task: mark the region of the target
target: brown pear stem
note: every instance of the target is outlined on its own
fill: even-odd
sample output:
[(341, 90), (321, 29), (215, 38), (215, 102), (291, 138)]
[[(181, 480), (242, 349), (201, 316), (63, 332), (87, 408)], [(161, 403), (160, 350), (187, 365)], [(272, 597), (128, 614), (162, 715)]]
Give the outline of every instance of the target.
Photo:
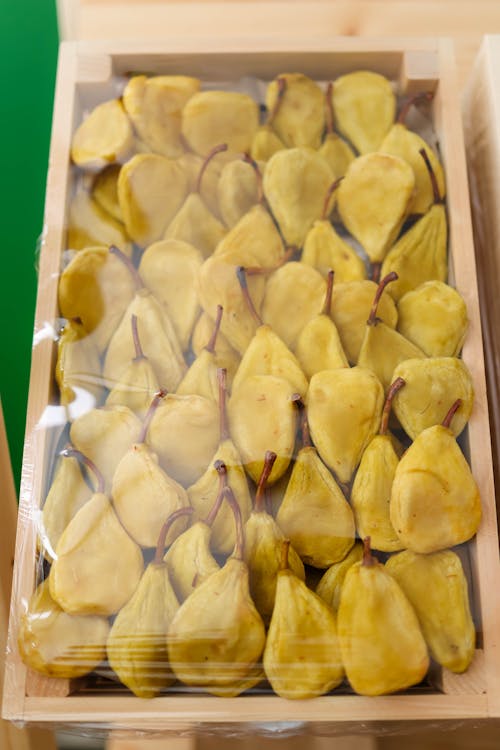
[(151, 423), (153, 417), (162, 399), (167, 395), (167, 391), (163, 390), (159, 390), (155, 395), (150, 405), (143, 422), (138, 438), (137, 442), (140, 444), (145, 442), (146, 436)]
[(230, 486), (226, 486), (224, 489), (224, 495), (232, 510), (234, 515), (235, 523), (236, 539), (232, 557), (238, 560), (243, 560), (244, 556), (244, 534), (241, 510), (236, 500), (233, 492)]
[(156, 565), (162, 565), (163, 561), (166, 538), (169, 531), (175, 521), (182, 516), (191, 514), (193, 511), (193, 507), (184, 507), (172, 512), (163, 525), (159, 535), (154, 558), (153, 563)]
[(462, 399), (457, 399), (452, 405), (441, 423), (443, 427), (450, 429), (451, 422), (455, 414), (460, 407), (462, 403)]
[(219, 413), (220, 435), (220, 442), (224, 441), (228, 439), (230, 435), (227, 416), (226, 402), (227, 384), (227, 370), (224, 368), (218, 368), (217, 371), (218, 391), (219, 397)]
[(286, 90), (286, 79), (282, 77), (278, 77), (276, 81), (278, 89), (276, 99), (273, 106), (268, 115), (266, 122), (267, 125), (272, 125), (274, 120), (277, 115), (282, 103), (283, 98)]
[(363, 553), (362, 566), (367, 567), (371, 567), (376, 565), (377, 561), (375, 557), (371, 553), (371, 539), (369, 535), (363, 539)]
[(109, 252), (116, 256), (119, 260), (123, 263), (130, 273), (134, 281), (137, 290), (142, 289), (144, 285), (140, 276), (137, 270), (130, 259), (115, 245), (111, 245), (109, 248)]
[(434, 204), (442, 203), (442, 201), (439, 190), (435, 173), (433, 169), (428, 155), (425, 148), (420, 148), (419, 153), (423, 159), (427, 168), (431, 182), (433, 192)]
[(246, 153), (243, 156), (243, 160), (251, 166), (255, 172), (257, 184), (257, 203), (264, 206), (264, 198), (263, 181), (262, 174), (258, 165), (256, 161), (252, 158), (250, 154)]
[(207, 526), (211, 526), (216, 518), (225, 496), (225, 489), (227, 485), (227, 468), (225, 464), (222, 460), (216, 460), (214, 463), (214, 467), (219, 475), (219, 488), (217, 497), (204, 521)]
[(396, 394), (406, 383), (405, 379), (399, 377), (390, 385), (383, 408), (381, 424), (379, 432), (381, 436), (387, 434), (389, 418), (393, 400)]
[(221, 305), (217, 305), (217, 310), (216, 319), (214, 324), (214, 328), (211, 336), (205, 348), (208, 352), (213, 353), (215, 352), (217, 338), (220, 328), (223, 312), (223, 308)]
[(257, 487), (255, 499), (255, 512), (265, 512), (266, 509), (265, 504), (265, 492), (268, 480), (277, 457), (276, 453), (270, 451), (266, 451), (263, 468), (259, 480)]
[(138, 321), (136, 315), (131, 315), (131, 321), (132, 333), (135, 351), (135, 356), (133, 361), (138, 361), (146, 359), (144, 352), (142, 348), (138, 331)]
[(406, 124), (406, 118), (411, 108), (415, 105), (419, 103), (424, 101), (429, 102), (434, 98), (433, 92), (419, 92), (406, 101), (401, 110), (398, 117), (397, 122), (400, 124)]
[(238, 266), (236, 270), (237, 278), (241, 288), (244, 299), (248, 309), (252, 316), (260, 327), (263, 323), (262, 320), (254, 305), (249, 293), (247, 281), (246, 269), (242, 266)]
[(284, 539), (281, 545), (280, 566), (280, 570), (289, 570), (289, 556), (290, 540), (288, 539)]
[(325, 102), (326, 124), (326, 131), (327, 135), (334, 134), (334, 115), (332, 98), (333, 92), (333, 81), (328, 82), (328, 83), (325, 95)]
[(77, 459), (81, 463), (85, 465), (95, 475), (97, 482), (96, 493), (104, 493), (105, 489), (105, 481), (102, 474), (94, 462), (80, 451), (71, 447), (63, 450), (60, 454), (63, 457), (72, 457)]
[(332, 183), (327, 190), (324, 202), (323, 207), (321, 218), (323, 221), (327, 219), (330, 212), (328, 209), (331, 198), (334, 192), (338, 187), (344, 178), (344, 176), (341, 176)]
[(219, 153), (224, 152), (228, 150), (227, 144), (220, 144), (211, 149), (210, 151), (204, 159), (198, 175), (196, 184), (194, 192), (199, 194), (201, 191), (202, 180), (206, 170), (211, 160)]
[(332, 297), (334, 278), (334, 270), (330, 269), (327, 275), (327, 283), (325, 299), (324, 305), (322, 310), (322, 314), (330, 316), (331, 309)]
[(372, 306), (369, 317), (367, 321), (367, 325), (376, 325), (380, 321), (377, 317), (377, 313), (378, 305), (380, 301), (382, 295), (387, 285), (392, 282), (399, 278), (397, 273), (393, 271), (386, 275), (379, 283), (377, 288)]
[(380, 262), (376, 262), (371, 264), (371, 280), (377, 284), (379, 283), (380, 279), (381, 268), (382, 264)]

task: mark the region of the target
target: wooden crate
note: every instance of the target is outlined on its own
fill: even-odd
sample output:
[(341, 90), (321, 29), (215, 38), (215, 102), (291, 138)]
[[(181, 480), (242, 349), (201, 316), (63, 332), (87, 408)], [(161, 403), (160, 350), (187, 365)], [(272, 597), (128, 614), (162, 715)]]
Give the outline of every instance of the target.
[[(252, 732), (268, 722), (284, 722), (320, 734), (341, 729), (347, 733), (359, 723), (404, 720), (474, 719), (500, 715), (500, 610), (498, 588), (500, 570), (482, 345), (464, 147), (451, 41), (430, 39), (294, 38), (275, 40), (262, 37), (171, 39), (167, 45), (156, 42), (86, 42), (62, 44), (60, 55), (45, 216), (46, 225), (40, 264), (40, 278), (35, 327), (39, 340), (33, 355), (16, 557), (16, 587), (14, 592), (3, 711), (6, 718), (42, 724), (89, 725), (96, 727), (157, 732), (178, 732), (202, 725), (219, 726), (230, 724)], [(74, 126), (94, 97), (102, 100), (111, 96), (111, 76), (133, 70), (154, 73), (186, 73), (211, 81), (254, 75), (267, 80), (284, 71), (297, 70), (323, 81), (357, 68), (373, 69), (398, 82), (402, 95), (428, 89), (435, 91), (432, 114), (447, 175), (450, 234), (450, 273), (467, 304), (471, 325), (462, 355), (472, 375), (476, 397), (468, 432), (471, 466), (483, 498), (483, 522), (475, 540), (467, 545), (472, 574), (471, 591), (478, 630), (478, 649), (472, 666), (462, 677), (444, 672), (435, 676), (434, 688), (385, 697), (369, 698), (346, 694), (320, 697), (310, 701), (288, 701), (272, 695), (249, 695), (228, 700), (200, 694), (173, 694), (146, 702), (123, 692), (99, 695), (81, 689), (69, 695), (71, 686), (65, 681), (34, 679), (22, 663), (16, 650), (16, 622), (22, 607), (34, 588), (36, 543), (33, 520), (42, 495), (48, 438), (47, 431), (40, 427), (52, 394), (54, 341), (42, 332), (57, 315), (57, 283), (65, 237), (65, 215), (70, 183), (69, 147)]]

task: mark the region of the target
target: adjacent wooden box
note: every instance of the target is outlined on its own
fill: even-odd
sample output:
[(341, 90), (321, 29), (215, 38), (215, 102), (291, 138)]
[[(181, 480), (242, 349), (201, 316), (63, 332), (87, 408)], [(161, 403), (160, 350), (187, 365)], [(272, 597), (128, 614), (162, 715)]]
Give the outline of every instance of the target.
[[(215, 727), (230, 724), (256, 731), (257, 726), (271, 722), (306, 723), (309, 731), (323, 734), (349, 728), (348, 723), (486, 718), (500, 716), (500, 568), (483, 355), (464, 146), (452, 48), (448, 40), (419, 39), (303, 38), (270, 39), (264, 35), (252, 38), (169, 39), (168, 45), (157, 42), (64, 43), (61, 48), (56, 95), (35, 328), (37, 343), (33, 356), (16, 555), (16, 564), (3, 713), (8, 719), (45, 725), (81, 726), (157, 732), (180, 732), (204, 724)], [(478, 630), (478, 650), (473, 664), (465, 675), (438, 674), (429, 690), (414, 689), (406, 694), (371, 698), (343, 694), (296, 702), (265, 694), (226, 699), (198, 694), (171, 695), (145, 702), (122, 691), (109, 695), (80, 690), (68, 695), (70, 686), (64, 681), (33, 679), (20, 660), (16, 646), (16, 620), (34, 587), (36, 549), (34, 518), (42, 496), (49, 446), (46, 425), (53, 385), (54, 343), (46, 324), (57, 317), (57, 284), (65, 238), (65, 215), (71, 180), (69, 153), (71, 136), (85, 106), (113, 95), (112, 76), (133, 70), (154, 73), (186, 73), (211, 81), (235, 80), (250, 74), (267, 80), (284, 71), (301, 71), (323, 82), (359, 67), (378, 71), (398, 83), (401, 95), (429, 89), (435, 91), (432, 114), (447, 175), (450, 234), (450, 275), (466, 301), (471, 325), (462, 356), (472, 374), (476, 397), (467, 437), (472, 469), (482, 494), (484, 518), (477, 537), (467, 547), (471, 571), (471, 592)]]

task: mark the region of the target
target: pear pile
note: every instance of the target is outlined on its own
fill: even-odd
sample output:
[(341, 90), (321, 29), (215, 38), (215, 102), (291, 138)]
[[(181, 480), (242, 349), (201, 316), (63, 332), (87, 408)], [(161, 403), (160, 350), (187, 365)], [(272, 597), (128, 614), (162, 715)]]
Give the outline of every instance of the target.
[(356, 70), (322, 87), (302, 73), (282, 73), (267, 85), (263, 118), (257, 102), (241, 91), (204, 90), (200, 81), (189, 76), (131, 76), (120, 98), (99, 104), (75, 131), (71, 152), (77, 183), (69, 210), (67, 262), (59, 279), (59, 307), (66, 324), (59, 338), (55, 378), (67, 416), (69, 445), (57, 459), (39, 523), (39, 549), (51, 569), (26, 606), (19, 632), (19, 649), (26, 663), (45, 674), (71, 678), (101, 668), (141, 697), (151, 698), (176, 687), (230, 697), (265, 683), (285, 699), (313, 698), (347, 683), (360, 695), (380, 695), (404, 690), (425, 680), (431, 658), (444, 668), (462, 673), (471, 662), (476, 642), (461, 551), (453, 549), (473, 538), (482, 520), (479, 492), (459, 441), (473, 410), (472, 378), (460, 356), (468, 325), (465, 301), (447, 282), (447, 228), (444, 175), (437, 152), (408, 125), (415, 107), (429, 107), (429, 93), (399, 102), (392, 83), (376, 72)]

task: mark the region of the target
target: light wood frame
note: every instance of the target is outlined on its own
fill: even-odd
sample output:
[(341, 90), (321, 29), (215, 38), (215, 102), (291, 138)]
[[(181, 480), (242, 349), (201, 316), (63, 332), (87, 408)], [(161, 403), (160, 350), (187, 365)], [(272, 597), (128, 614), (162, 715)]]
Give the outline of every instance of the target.
[(68, 695), (70, 686), (63, 681), (32, 681), (16, 650), (16, 627), (22, 607), (34, 588), (36, 535), (33, 519), (42, 495), (47, 437), (44, 429), (37, 429), (51, 396), (54, 341), (42, 335), (33, 355), (16, 556), (15, 578), (3, 714), (8, 719), (45, 724), (89, 724), (107, 728), (156, 732), (181, 732), (206, 723), (213, 725), (238, 723), (254, 729), (266, 722), (294, 722), (322, 733), (343, 723), (346, 732), (352, 731), (352, 722), (385, 722), (397, 720), (435, 720), (500, 717), (500, 616), (499, 593), (500, 570), (483, 355), (463, 138), (451, 41), (427, 39), (297, 38), (270, 40), (264, 35), (257, 38), (223, 39), (170, 39), (167, 46), (157, 42), (64, 43), (61, 48), (57, 84), (35, 328), (38, 333), (57, 316), (57, 283), (65, 237), (66, 206), (70, 187), (69, 151), (72, 132), (90, 93), (106, 96), (112, 74), (133, 70), (192, 74), (208, 80), (252, 74), (268, 79), (286, 70), (299, 70), (323, 81), (355, 68), (370, 68), (399, 81), (401, 93), (407, 94), (425, 89), (436, 91), (431, 109), (447, 177), (447, 198), (450, 232), (450, 272), (466, 303), (471, 324), (462, 355), (474, 379), (475, 403), (468, 429), (471, 465), (483, 500), (483, 522), (475, 540), (467, 545), (471, 560), (473, 601), (478, 618), (479, 645), (473, 665), (464, 675), (439, 674), (435, 694), (410, 693), (377, 698), (343, 695), (327, 696), (308, 701), (287, 701), (275, 696), (246, 696), (230, 699), (201, 695), (171, 695), (146, 701), (127, 695)]

